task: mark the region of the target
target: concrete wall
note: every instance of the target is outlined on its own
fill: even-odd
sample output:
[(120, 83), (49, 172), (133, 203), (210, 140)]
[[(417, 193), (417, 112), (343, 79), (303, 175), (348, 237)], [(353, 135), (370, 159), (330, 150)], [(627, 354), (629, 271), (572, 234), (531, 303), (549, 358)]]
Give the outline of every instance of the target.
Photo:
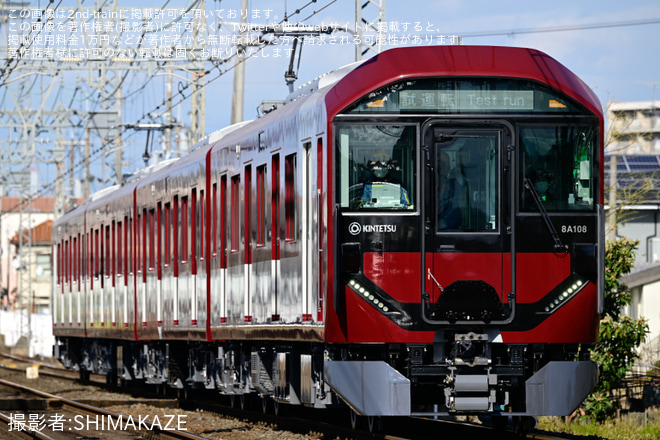
[[(4, 339), (4, 347), (0, 346), (0, 350), (5, 350), (23, 355), (36, 356), (47, 358), (52, 356), (52, 347), (55, 342), (54, 336), (52, 334), (52, 318), (50, 314), (36, 314), (28, 315), (23, 313), (2, 311), (0, 309), (0, 337)], [(31, 337), (28, 344), (28, 333)]]

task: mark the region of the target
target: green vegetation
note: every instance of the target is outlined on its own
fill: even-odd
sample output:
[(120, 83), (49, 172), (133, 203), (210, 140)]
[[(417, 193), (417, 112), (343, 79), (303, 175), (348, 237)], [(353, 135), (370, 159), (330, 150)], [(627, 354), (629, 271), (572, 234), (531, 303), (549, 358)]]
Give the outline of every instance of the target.
[(602, 422), (616, 413), (618, 402), (614, 397), (613, 390), (620, 387), (623, 380), (632, 367), (638, 356), (637, 349), (644, 340), (648, 331), (648, 325), (645, 319), (634, 320), (628, 316), (622, 315), (622, 308), (632, 302), (631, 295), (626, 286), (621, 282), (621, 278), (630, 271), (634, 262), (634, 253), (638, 244), (636, 240), (623, 239), (607, 242), (605, 261), (605, 304), (599, 332), (599, 341), (592, 350), (591, 358), (599, 363), (599, 381), (591, 395), (585, 400), (583, 409), (586, 417), (592, 420)]
[(660, 411), (656, 410), (648, 410), (647, 413), (634, 413), (628, 414), (618, 419), (609, 419), (600, 423), (593, 423), (587, 420), (570, 420), (560, 417), (541, 417), (538, 421), (537, 430), (543, 431), (567, 433), (577, 436), (589, 436), (593, 438), (599, 438), (611, 440), (657, 440), (660, 436)]
[(637, 241), (622, 238), (607, 243), (606, 252), (605, 289), (605, 304), (599, 332), (599, 341), (591, 351), (591, 358), (598, 362), (600, 371), (599, 380), (594, 391), (585, 400), (582, 407), (571, 417), (543, 417), (539, 419), (537, 429), (543, 431), (561, 432), (579, 436), (587, 436), (606, 439), (637, 440), (656, 439), (660, 438), (660, 410), (650, 409), (643, 413), (631, 413), (615, 418), (621, 409), (615, 391), (621, 384), (637, 358), (637, 349), (644, 340), (648, 331), (648, 325), (645, 319), (635, 320), (628, 316), (622, 314), (622, 308), (631, 303), (631, 294), (620, 279), (632, 269)]

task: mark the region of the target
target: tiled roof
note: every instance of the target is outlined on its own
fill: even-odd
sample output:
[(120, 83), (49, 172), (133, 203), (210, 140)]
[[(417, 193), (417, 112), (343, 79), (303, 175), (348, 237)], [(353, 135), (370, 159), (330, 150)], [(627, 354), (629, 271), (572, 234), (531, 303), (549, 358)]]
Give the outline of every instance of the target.
[[(53, 220), (48, 220), (32, 228), (31, 233), (31, 238), (32, 244), (49, 244), (51, 241), (51, 239)], [(18, 233), (10, 239), (10, 243), (14, 245), (18, 245), (19, 241), (19, 235)]]
[[(39, 197), (34, 199), (33, 199), (30, 206), (26, 205), (23, 209), (26, 211), (52, 213), (54, 209), (54, 197)], [(22, 199), (18, 197), (2, 197), (0, 201), (0, 210), (3, 212), (8, 212), (19, 211), (18, 207), (22, 201)]]

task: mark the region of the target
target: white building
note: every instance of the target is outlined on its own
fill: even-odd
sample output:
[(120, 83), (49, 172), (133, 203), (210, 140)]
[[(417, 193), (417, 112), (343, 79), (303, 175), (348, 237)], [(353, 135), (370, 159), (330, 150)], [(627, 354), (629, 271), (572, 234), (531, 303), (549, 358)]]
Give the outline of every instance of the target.
[(635, 319), (643, 318), (647, 320), (649, 328), (649, 333), (647, 336), (647, 341), (640, 348), (641, 361), (651, 363), (660, 360), (660, 264), (654, 264), (652, 265), (644, 265), (643, 268), (638, 268), (622, 280), (630, 289), (632, 296), (632, 304), (624, 310), (625, 314)]
[(643, 101), (641, 102), (614, 102), (610, 103), (607, 110), (608, 130), (609, 136), (607, 150), (608, 154), (660, 154), (660, 102), (652, 101)]
[[(53, 220), (53, 198), (37, 198), (28, 206), (18, 209), (20, 201), (17, 197), (0, 197), (0, 288), (7, 292), (12, 292), (15, 287), (18, 293), (17, 304), (14, 308), (25, 308), (35, 296), (44, 296), (41, 292), (28, 291), (25, 286), (20, 285), (20, 275), (19, 271), (22, 267), (31, 272), (31, 281), (39, 282), (44, 280), (37, 280), (36, 267), (26, 267), (32, 262), (19, 262), (17, 258), (17, 235), (22, 224), (23, 229), (33, 229), (49, 220)], [(43, 244), (34, 250), (39, 253), (50, 253), (50, 249), (44, 250)], [(43, 288), (41, 282), (32, 287)], [(38, 261), (35, 255), (34, 262)], [(12, 239), (16, 239), (13, 244)], [(40, 241), (44, 242), (43, 237)]]
[[(626, 213), (621, 221), (616, 225), (615, 236), (639, 240), (634, 270), (622, 280), (632, 292), (632, 304), (623, 311), (634, 319), (645, 318), (648, 322), (650, 332), (640, 352), (643, 361), (651, 363), (660, 359), (660, 102), (652, 101), (642, 102), (614, 102), (609, 104), (607, 113), (608, 123), (607, 150), (605, 184), (607, 198), (611, 195), (608, 190), (614, 177), (617, 189), (617, 204), (623, 204)], [(616, 163), (616, 175), (612, 174), (612, 163)]]

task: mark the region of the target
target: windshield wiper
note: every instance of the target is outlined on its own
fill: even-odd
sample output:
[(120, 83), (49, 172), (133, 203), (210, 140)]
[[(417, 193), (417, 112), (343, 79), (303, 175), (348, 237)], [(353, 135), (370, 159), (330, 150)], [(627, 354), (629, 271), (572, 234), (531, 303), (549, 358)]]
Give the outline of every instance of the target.
[(530, 191), (531, 195), (539, 210), (552, 237), (556, 251), (564, 253), (568, 253), (568, 246), (563, 243), (546, 210), (541, 199), (532, 182), (527, 176), (523, 180), (526, 189)]

